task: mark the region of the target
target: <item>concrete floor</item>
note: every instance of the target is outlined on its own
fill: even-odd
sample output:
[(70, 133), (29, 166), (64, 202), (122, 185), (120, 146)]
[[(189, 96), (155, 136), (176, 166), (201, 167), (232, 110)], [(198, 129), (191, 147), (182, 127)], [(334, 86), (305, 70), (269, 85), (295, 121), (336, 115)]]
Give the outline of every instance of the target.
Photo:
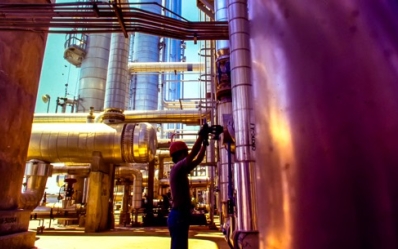
[[(52, 230), (44, 230), (44, 233), (36, 235), (38, 239), (35, 244), (37, 249), (117, 249), (125, 248), (144, 249), (170, 249), (170, 239), (167, 227), (116, 227), (114, 230), (105, 232), (88, 234), (83, 232), (82, 228), (72, 226), (52, 225)], [(229, 247), (226, 242), (223, 235), (219, 229), (211, 229), (207, 226), (198, 226), (194, 225), (190, 227), (189, 238), (189, 249), (228, 249)], [(31, 230), (37, 228), (37, 222), (31, 221)]]

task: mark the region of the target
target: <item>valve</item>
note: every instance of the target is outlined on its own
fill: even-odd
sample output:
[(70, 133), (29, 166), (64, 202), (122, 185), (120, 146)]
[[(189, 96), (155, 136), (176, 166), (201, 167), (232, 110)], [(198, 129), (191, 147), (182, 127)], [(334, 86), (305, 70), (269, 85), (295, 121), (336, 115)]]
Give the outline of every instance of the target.
[[(220, 137), (220, 134), (223, 133), (223, 126), (217, 125), (213, 125), (209, 127), (208, 128), (208, 134), (212, 134), (213, 135), (212, 139), (218, 141)], [(210, 145), (209, 144), (208, 138), (204, 140), (203, 143), (206, 146)]]
[(67, 184), (67, 186), (65, 192), (65, 199), (70, 199), (73, 195), (74, 191), (73, 186), (73, 184), (77, 182), (77, 180), (73, 178), (68, 178), (64, 180)]
[(213, 125), (209, 127), (209, 133), (214, 135), (213, 136), (212, 140), (213, 139), (214, 140), (219, 140), (221, 132), (222, 134), (223, 132), (223, 126), (219, 125)]

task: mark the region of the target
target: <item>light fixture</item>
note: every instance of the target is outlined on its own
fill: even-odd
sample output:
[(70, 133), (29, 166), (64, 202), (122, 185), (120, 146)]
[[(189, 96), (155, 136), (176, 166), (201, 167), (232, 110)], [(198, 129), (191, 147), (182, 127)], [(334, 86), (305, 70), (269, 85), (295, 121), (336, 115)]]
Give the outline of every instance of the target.
[(49, 113), (50, 100), (51, 98), (49, 94), (44, 94), (42, 97), (42, 101), (45, 103), (47, 103), (47, 113)]

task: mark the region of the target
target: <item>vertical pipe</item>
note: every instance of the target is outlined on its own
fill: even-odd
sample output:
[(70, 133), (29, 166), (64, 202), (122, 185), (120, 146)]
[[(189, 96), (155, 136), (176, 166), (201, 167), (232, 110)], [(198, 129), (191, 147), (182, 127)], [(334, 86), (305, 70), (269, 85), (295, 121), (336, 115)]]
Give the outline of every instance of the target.
[(123, 34), (115, 33), (111, 35), (111, 41), (109, 58), (109, 62), (106, 80), (106, 87), (104, 109), (105, 110), (109, 108), (114, 108), (122, 110), (126, 109), (126, 98), (128, 86), (128, 60), (129, 38), (125, 38)]
[(137, 209), (141, 208), (142, 202), (142, 183), (143, 179), (142, 174), (139, 170), (133, 169), (134, 180), (133, 187), (133, 203), (132, 208)]
[[(170, 73), (163, 76), (166, 81), (163, 82), (164, 86), (167, 90), (166, 89), (167, 99), (165, 100), (175, 101), (180, 99), (183, 95), (182, 88), (182, 84), (181, 80), (182, 76), (181, 72), (175, 72), (174, 74)], [(164, 62), (181, 62), (181, 41), (176, 39), (170, 38), (164, 38), (165, 43), (164, 44), (164, 58), (165, 58)], [(181, 14), (182, 8), (181, 4), (181, 0), (166, 0), (166, 8), (179, 15)], [(175, 129), (177, 130), (181, 128), (181, 124), (167, 124), (167, 129)], [(178, 18), (178, 17), (166, 11), (165, 15), (174, 18)]]
[(84, 178), (83, 189), (82, 204), (84, 204), (85, 205), (87, 201), (88, 184), (88, 178), (86, 177)]
[[(232, 115), (231, 81), (230, 72), (229, 41), (223, 41), (216, 41), (216, 79), (217, 85), (216, 89), (217, 101), (217, 117), (219, 124), (225, 126), (228, 124), (224, 122), (225, 115)], [(220, 194), (221, 212), (222, 222), (225, 221), (228, 214), (227, 209), (227, 202), (230, 198), (228, 196), (228, 156), (230, 155), (220, 141), (218, 146), (219, 150), (219, 170), (218, 174)], [(214, 2), (215, 8), (215, 21), (228, 21), (228, 8), (226, 0), (217, 0)]]
[(253, 171), (253, 158), (251, 154), (252, 136), (250, 132), (250, 128), (254, 123), (251, 119), (253, 119), (251, 101), (251, 89), (252, 85), (250, 77), (251, 69), (250, 58), (249, 35), (249, 28), (247, 10), (247, 2), (244, 0), (230, 0), (228, 6), (229, 27), (231, 67), (232, 93), (232, 101), (236, 140), (236, 159), (234, 172), (236, 185), (237, 219), (237, 230), (246, 231), (251, 231), (256, 229), (256, 217), (253, 202), (255, 201), (254, 196)]

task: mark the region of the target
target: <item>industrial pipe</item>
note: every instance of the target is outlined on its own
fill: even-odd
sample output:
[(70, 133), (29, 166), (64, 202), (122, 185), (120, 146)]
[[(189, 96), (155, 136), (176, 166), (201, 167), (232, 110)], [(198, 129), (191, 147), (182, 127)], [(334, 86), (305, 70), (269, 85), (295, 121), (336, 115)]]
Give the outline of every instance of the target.
[[(196, 110), (141, 110), (139, 111), (135, 110), (133, 111), (124, 111), (125, 123), (138, 123), (142, 122), (157, 123), (181, 123), (193, 125), (197, 125), (201, 124), (200, 120), (209, 118), (209, 112), (199, 112)], [(40, 113), (38, 114), (34, 114), (34, 118), (33, 123), (87, 123), (87, 113), (61, 114), (54, 114)], [(96, 117), (103, 114), (101, 113), (96, 115)], [(101, 119), (97, 119), (98, 121)]]
[(158, 73), (167, 72), (173, 72), (171, 73), (179, 72), (191, 72), (204, 71), (204, 63), (198, 62), (131, 62), (129, 63), (128, 64), (129, 73), (155, 72), (160, 72)]
[(143, 177), (141, 171), (138, 169), (134, 168), (134, 163), (133, 166), (123, 166), (117, 167), (116, 171), (115, 172), (115, 178), (126, 178), (130, 179), (133, 183), (133, 193), (132, 208), (135, 209), (141, 208), (142, 200), (142, 193)]
[(25, 174), (26, 178), (26, 187), (20, 196), (19, 202), (17, 207), (21, 209), (33, 210), (38, 206), (40, 202), (43, 197), (48, 177), (51, 176), (52, 165), (49, 164), (42, 161), (32, 160), (26, 164)]
[(254, 164), (253, 145), (255, 138), (253, 131), (255, 127), (253, 112), (251, 92), (252, 84), (250, 76), (251, 74), (250, 48), (249, 40), (250, 36), (247, 8), (247, 0), (230, 0), (228, 4), (230, 39), (231, 80), (232, 96), (233, 101), (232, 106), (234, 123), (236, 138), (235, 167), (234, 171), (236, 195), (237, 231), (252, 231), (256, 230), (257, 223), (255, 207), (255, 196), (253, 179), (254, 175)]
[(104, 160), (115, 164), (120, 163), (147, 162), (153, 159), (157, 148), (156, 132), (150, 124), (143, 123), (137, 124), (122, 124), (108, 125), (100, 123), (72, 123), (68, 124), (54, 123), (49, 124), (33, 124), (32, 131), (28, 153), (28, 158), (52, 162), (61, 162), (90, 163), (92, 159), (92, 154), (95, 150), (101, 152)]
[[(104, 110), (111, 108), (115, 108), (119, 109), (124, 110), (126, 106), (126, 98), (128, 95), (127, 88), (128, 90), (129, 79), (128, 68), (127, 68), (129, 49), (129, 37), (126, 38), (123, 34), (119, 33), (113, 33), (111, 36), (111, 38), (108, 69), (106, 80), (106, 86), (104, 106)], [(128, 0), (120, 0), (117, 4), (125, 4)]]
[(88, 177), (91, 170), (91, 166), (89, 165), (83, 165), (79, 166), (75, 165), (74, 166), (60, 165), (53, 165), (52, 174), (53, 175), (62, 174), (71, 175)]

